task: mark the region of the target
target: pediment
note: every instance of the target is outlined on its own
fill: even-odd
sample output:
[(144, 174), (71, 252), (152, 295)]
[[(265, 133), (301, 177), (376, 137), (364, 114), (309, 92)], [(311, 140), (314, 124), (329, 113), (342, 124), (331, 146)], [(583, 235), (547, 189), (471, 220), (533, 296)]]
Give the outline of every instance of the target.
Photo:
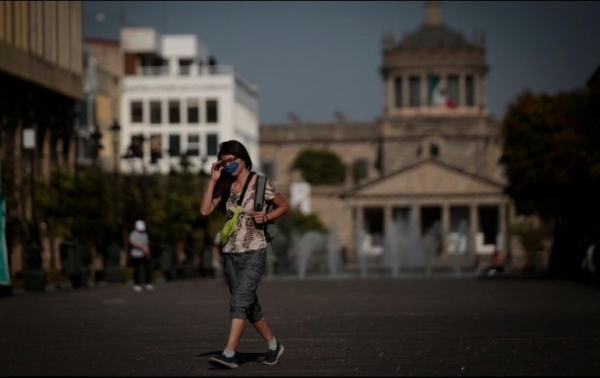
[(379, 196), (402, 195), (438, 195), (483, 194), (500, 194), (504, 191), (502, 184), (493, 181), (470, 173), (434, 160), (427, 160), (395, 172), (349, 191), (344, 195), (348, 197), (357, 196)]

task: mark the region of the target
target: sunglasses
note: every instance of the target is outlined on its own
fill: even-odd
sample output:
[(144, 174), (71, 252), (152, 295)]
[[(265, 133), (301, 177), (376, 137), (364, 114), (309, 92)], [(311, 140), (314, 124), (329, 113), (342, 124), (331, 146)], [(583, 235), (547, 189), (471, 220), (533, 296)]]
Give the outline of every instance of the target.
[(234, 158), (229, 158), (231, 159), (221, 161), (217, 166), (218, 167), (227, 167), (231, 165), (239, 158), (236, 157), (232, 157)]

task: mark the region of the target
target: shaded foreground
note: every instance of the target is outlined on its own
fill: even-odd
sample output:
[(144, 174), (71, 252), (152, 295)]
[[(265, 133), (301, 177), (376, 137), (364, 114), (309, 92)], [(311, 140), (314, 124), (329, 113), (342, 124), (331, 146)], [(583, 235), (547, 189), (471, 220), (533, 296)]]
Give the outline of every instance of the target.
[(221, 279), (181, 281), (155, 285), (155, 291), (138, 293), (125, 285), (41, 293), (28, 293), (0, 299), (0, 363), (2, 375), (296, 375), (524, 375), (600, 375), (600, 302), (598, 289), (564, 281), (514, 280), (477, 280), (470, 278), (391, 278), (387, 279), (313, 280), (264, 280), (259, 288), (259, 297), (270, 325), (287, 349), (278, 365), (266, 366), (261, 363), (267, 345), (251, 326), (247, 327), (238, 352), (239, 369), (231, 370), (217, 369), (208, 364), (208, 358), (224, 349), (228, 329), (228, 290)]

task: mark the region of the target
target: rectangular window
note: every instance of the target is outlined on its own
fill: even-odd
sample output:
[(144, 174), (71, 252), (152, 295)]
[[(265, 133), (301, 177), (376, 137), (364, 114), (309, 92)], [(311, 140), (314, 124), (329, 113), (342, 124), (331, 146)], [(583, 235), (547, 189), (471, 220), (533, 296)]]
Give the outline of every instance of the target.
[(402, 78), (400, 77), (396, 77), (394, 83), (395, 103), (395, 107), (398, 108), (402, 107), (403, 98), (402, 95)]
[(197, 99), (188, 99), (187, 102), (187, 120), (188, 124), (198, 124), (199, 122), (199, 104)]
[(193, 60), (191, 59), (179, 59), (180, 75), (185, 76), (190, 74), (190, 69), (193, 62)]
[(200, 156), (199, 143), (199, 135), (197, 134), (189, 134), (188, 137), (187, 156)]
[(143, 123), (143, 102), (141, 101), (131, 101), (130, 105), (131, 117), (131, 123)]
[(180, 136), (179, 134), (170, 134), (169, 137), (169, 155), (172, 156), (179, 156), (181, 155)]
[(206, 146), (207, 155), (210, 156), (216, 156), (218, 152), (218, 138), (217, 134), (207, 134), (206, 141), (207, 145)]
[(162, 135), (160, 134), (152, 134), (150, 137), (150, 145), (151, 163), (156, 163), (158, 159), (162, 158)]
[(456, 75), (449, 75), (447, 78), (447, 84), (448, 96), (456, 107), (459, 103), (459, 77)]
[(368, 172), (368, 163), (366, 159), (359, 159), (354, 162), (353, 169), (353, 180), (355, 184), (357, 184), (367, 178)]
[(207, 100), (206, 103), (206, 122), (209, 123), (217, 123), (218, 121), (218, 104), (217, 100)]
[(413, 107), (419, 107), (420, 105), (420, 95), (421, 97), (420, 88), (420, 77), (418, 76), (412, 76), (409, 78), (410, 100), (410, 106)]
[(135, 158), (143, 158), (144, 156), (143, 145), (144, 140), (144, 136), (141, 134), (131, 135), (131, 143), (130, 148), (131, 156)]
[(178, 100), (170, 100), (168, 101), (169, 113), (169, 123), (172, 124), (179, 124), (180, 122), (180, 101)]
[(465, 83), (465, 88), (466, 92), (465, 97), (467, 106), (474, 106), (474, 83), (473, 76), (466, 76)]
[(159, 101), (150, 101), (150, 123), (153, 124), (161, 124), (162, 122), (162, 113), (161, 102)]

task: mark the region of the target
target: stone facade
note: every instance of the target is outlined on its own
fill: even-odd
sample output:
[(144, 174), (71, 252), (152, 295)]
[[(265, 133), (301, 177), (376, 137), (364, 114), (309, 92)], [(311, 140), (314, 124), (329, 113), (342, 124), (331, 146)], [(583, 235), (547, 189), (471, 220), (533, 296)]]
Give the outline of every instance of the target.
[[(509, 199), (504, 193), (506, 182), (499, 160), (502, 154), (500, 124), (489, 115), (486, 97), (486, 77), (485, 44), (483, 35), (477, 35), (471, 41), (443, 24), (439, 2), (431, 1), (427, 5), (423, 26), (396, 41), (389, 35), (382, 37), (382, 63), (381, 72), (384, 88), (382, 115), (371, 123), (355, 123), (342, 120), (320, 124), (301, 123), (295, 118), (286, 124), (261, 125), (260, 133), (261, 159), (284, 195), (290, 195), (290, 185), (301, 180), (298, 173), (289, 169), (298, 153), (306, 148), (325, 149), (336, 153), (348, 167), (360, 160), (366, 163), (367, 175), (360, 183), (354, 183), (349, 169), (345, 185), (334, 187), (312, 186), (311, 191), (311, 210), (328, 226), (336, 225), (339, 246), (347, 246), (355, 258), (370, 249), (380, 252), (388, 227), (401, 220), (415, 223), (421, 240), (439, 230), (435, 266), (447, 266), (452, 263), (450, 238), (465, 237), (469, 246), (468, 258), (462, 260), (463, 266), (489, 259), (496, 250), (501, 258), (510, 258), (513, 265), (518, 259), (510, 241), (509, 227), (514, 211)], [(365, 235), (372, 242), (357, 244), (357, 234)], [(413, 267), (422, 267), (422, 260), (413, 263)]]
[(10, 272), (12, 276), (23, 273), (27, 268), (32, 269), (42, 268), (47, 271), (60, 268), (59, 238), (48, 238), (48, 224), (36, 216), (35, 186), (30, 184), (38, 179), (47, 181), (53, 168), (75, 169), (75, 139), (72, 134), (77, 115), (77, 105), (83, 98), (82, 71), (82, 1), (0, 1), (0, 158), (3, 180), (0, 184), (0, 193), (6, 200), (6, 222), (13, 227), (7, 234), (6, 240), (10, 258)]

